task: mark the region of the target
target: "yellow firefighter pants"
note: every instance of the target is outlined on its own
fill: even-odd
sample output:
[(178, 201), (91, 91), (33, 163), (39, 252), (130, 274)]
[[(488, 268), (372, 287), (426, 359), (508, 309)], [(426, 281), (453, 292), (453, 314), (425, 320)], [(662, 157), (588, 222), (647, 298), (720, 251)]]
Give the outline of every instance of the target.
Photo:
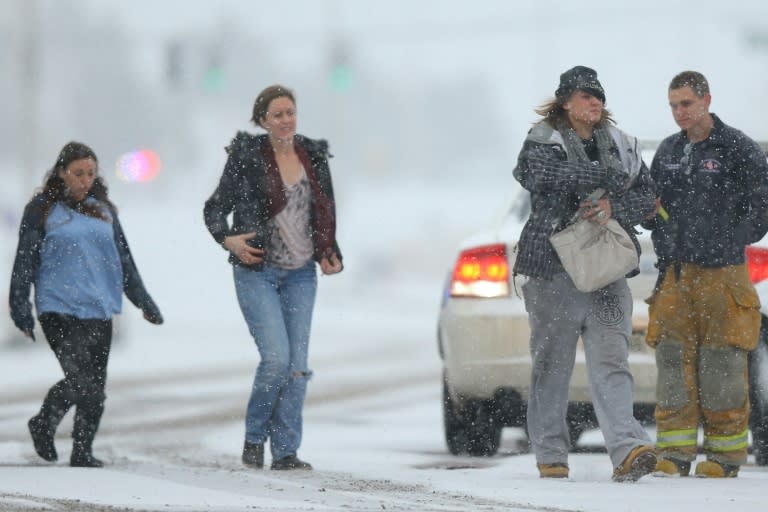
[(704, 433), (704, 449), (709, 459), (728, 464), (743, 464), (747, 458), (749, 405), (748, 392), (747, 353), (757, 346), (760, 324), (759, 299), (750, 281), (745, 264), (716, 268), (709, 268), (683, 263), (677, 276), (674, 267), (669, 267), (659, 288), (649, 301), (648, 345), (655, 347), (658, 373), (656, 417), (657, 427), (657, 447), (660, 457), (691, 461), (696, 458), (698, 425), (701, 420)]

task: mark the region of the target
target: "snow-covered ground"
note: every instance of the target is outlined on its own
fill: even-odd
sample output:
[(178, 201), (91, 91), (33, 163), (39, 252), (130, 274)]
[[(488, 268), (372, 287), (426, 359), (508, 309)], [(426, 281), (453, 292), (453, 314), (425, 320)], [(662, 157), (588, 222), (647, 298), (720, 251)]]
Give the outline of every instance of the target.
[[(166, 168), (154, 184), (126, 184), (115, 180), (110, 159), (97, 147), (143, 279), (165, 315), (164, 326), (150, 326), (127, 301), (120, 319), (110, 365), (107, 407), (94, 450), (108, 465), (98, 470), (69, 468), (71, 414), (64, 420), (56, 440), (61, 461), (49, 465), (35, 455), (25, 424), (62, 371), (39, 333), (37, 344), (7, 339), (12, 330), (4, 307), (0, 319), (0, 512), (49, 511), (426, 511), (764, 511), (768, 469), (746, 465), (738, 478), (725, 481), (646, 478), (635, 484), (614, 484), (599, 431), (584, 435), (585, 453), (571, 455), (571, 477), (564, 481), (540, 480), (520, 429), (506, 429), (500, 454), (487, 458), (451, 457), (442, 438), (440, 364), (434, 335), (443, 280), (459, 240), (501, 215), (511, 198), (513, 160), (534, 115), (532, 109), (554, 88), (560, 72), (577, 63), (598, 68), (621, 127), (636, 135), (657, 137), (675, 130), (664, 96), (667, 80), (682, 69), (702, 69), (713, 83), (717, 112), (754, 137), (765, 138), (764, 125), (749, 107), (762, 102), (765, 2), (746, 0), (726, 4), (710, 0), (691, 10), (687, 2), (649, 1), (628, 8), (605, 0), (589, 6), (551, 2), (385, 2), (373, 9), (364, 2), (176, 2), (73, 2), (131, 27), (133, 44), (151, 61), (138, 77), (149, 80), (160, 73), (155, 45), (191, 33), (204, 39), (215, 23), (234, 16), (248, 21), (247, 33), (270, 40), (259, 51), (324, 78), (325, 33), (360, 42), (352, 61), (361, 80), (401, 88), (417, 99), (432, 99), (431, 84), (443, 78), (473, 87), (489, 82), (493, 116), (459, 116), (445, 127), (431, 119), (418, 142), (431, 151), (456, 151), (444, 142), (449, 131), (480, 132), (492, 142), (487, 162), (453, 167), (393, 169), (385, 155), (378, 171), (343, 162), (353, 149), (366, 149), (365, 132), (388, 119), (343, 100), (349, 119), (303, 104), (324, 132), (306, 135), (329, 137), (338, 162), (332, 162), (340, 216), (339, 234), (346, 270), (338, 276), (321, 277), (309, 361), (316, 375), (310, 383), (301, 456), (315, 465), (312, 473), (257, 471), (242, 467), (243, 414), (258, 355), (238, 310), (226, 255), (213, 242), (203, 227), (201, 208), (223, 165), (223, 147), (236, 128), (205, 115), (194, 169)], [(20, 166), (20, 153), (0, 158), (0, 279), (7, 283), (21, 208), (42, 176)], [(79, 137), (84, 125), (119, 138), (114, 118), (56, 117), (60, 107), (72, 100), (52, 71), (43, 83), (44, 107), (39, 116), (51, 130), (48, 139)], [(570, 54), (561, 49), (588, 32), (613, 43)], [(421, 113), (398, 110), (386, 137), (405, 136), (395, 132)], [(699, 52), (690, 52), (690, 31), (718, 36), (698, 38)], [(9, 7), (7, 27), (27, 27)], [(300, 95), (323, 80), (305, 78), (307, 86), (295, 84)], [(380, 100), (375, 91), (357, 94), (371, 104)], [(49, 2), (21, 2), (51, 13)], [(542, 40), (532, 51), (514, 51), (528, 46), (533, 37)], [(60, 36), (77, 46), (88, 38)], [(325, 132), (333, 125), (346, 139)], [(207, 97), (210, 111), (225, 116)], [(260, 73), (253, 89), (266, 85)], [(60, 29), (40, 31), (59, 38)], [(40, 155), (47, 164), (54, 154)]]
[[(214, 177), (161, 204), (163, 213), (114, 187), (123, 222), (145, 282), (167, 316), (161, 328), (146, 323), (127, 302), (110, 364), (107, 407), (94, 450), (108, 465), (101, 470), (69, 468), (71, 415), (66, 418), (56, 439), (61, 461), (51, 465), (35, 456), (25, 423), (34, 414), (48, 386), (61, 375), (54, 358), (42, 339), (35, 344), (2, 347), (0, 354), (0, 510), (107, 511), (372, 511), (388, 510), (441, 511), (500, 510), (523, 511), (738, 510), (742, 512), (764, 510), (768, 470), (746, 465), (737, 479), (724, 481), (647, 478), (635, 484), (611, 483), (611, 467), (598, 432), (588, 432), (582, 443), (591, 449), (571, 456), (571, 477), (565, 481), (540, 480), (520, 430), (506, 429), (502, 451), (489, 459), (450, 456), (443, 441), (440, 399), (440, 367), (434, 334), (443, 276), (453, 256), (450, 248), (476, 224), (503, 210), (505, 192), (479, 191), (468, 198), (463, 187), (439, 189), (415, 182), (406, 187), (339, 184), (341, 229), (346, 268), (340, 276), (321, 277), (311, 348), (311, 366), (314, 372), (305, 413), (305, 436), (299, 455), (314, 464), (314, 472), (254, 471), (238, 462), (243, 440), (242, 416), (258, 355), (237, 309), (225, 254), (212, 243), (202, 224), (200, 207)], [(398, 215), (388, 215), (397, 196)]]

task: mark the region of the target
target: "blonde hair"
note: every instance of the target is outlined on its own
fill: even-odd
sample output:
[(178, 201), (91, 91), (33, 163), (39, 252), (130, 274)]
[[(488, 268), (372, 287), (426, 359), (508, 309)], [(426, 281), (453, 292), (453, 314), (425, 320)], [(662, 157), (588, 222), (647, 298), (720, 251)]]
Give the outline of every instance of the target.
[[(534, 112), (542, 117), (538, 122), (542, 120), (554, 128), (564, 123), (570, 126), (570, 121), (568, 117), (568, 112), (564, 109), (564, 105), (571, 96), (566, 97), (553, 97), (534, 109)], [(611, 111), (604, 107), (602, 109), (600, 123), (608, 123), (615, 124)]]

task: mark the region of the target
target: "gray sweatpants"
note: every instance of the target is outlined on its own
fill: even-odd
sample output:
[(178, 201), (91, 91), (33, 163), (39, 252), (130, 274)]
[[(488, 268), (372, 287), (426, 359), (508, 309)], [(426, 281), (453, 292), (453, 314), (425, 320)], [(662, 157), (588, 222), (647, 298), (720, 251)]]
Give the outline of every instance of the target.
[(629, 338), (631, 334), (632, 299), (626, 279), (621, 279), (602, 289), (589, 293), (577, 291), (567, 273), (559, 273), (551, 280), (530, 278), (522, 287), (531, 330), (530, 344), (532, 359), (531, 385), (529, 393), (527, 420), (528, 432), (538, 464), (567, 463), (570, 442), (566, 418), (568, 402), (568, 389), (574, 365), (578, 338), (582, 336), (593, 404), (609, 455), (614, 467), (619, 466), (635, 446), (652, 444), (646, 432), (633, 416), (633, 381), (628, 362)]

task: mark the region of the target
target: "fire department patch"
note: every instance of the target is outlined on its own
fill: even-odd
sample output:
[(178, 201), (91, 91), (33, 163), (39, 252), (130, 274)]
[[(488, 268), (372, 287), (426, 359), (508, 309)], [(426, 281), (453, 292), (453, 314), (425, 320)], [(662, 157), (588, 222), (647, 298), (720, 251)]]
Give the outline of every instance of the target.
[(720, 171), (722, 165), (718, 160), (712, 159), (703, 159), (700, 165), (701, 169), (711, 172), (716, 172)]
[(595, 315), (600, 323), (606, 325), (618, 325), (624, 318), (624, 312), (621, 306), (621, 302), (618, 295), (606, 293), (601, 293), (595, 301)]

